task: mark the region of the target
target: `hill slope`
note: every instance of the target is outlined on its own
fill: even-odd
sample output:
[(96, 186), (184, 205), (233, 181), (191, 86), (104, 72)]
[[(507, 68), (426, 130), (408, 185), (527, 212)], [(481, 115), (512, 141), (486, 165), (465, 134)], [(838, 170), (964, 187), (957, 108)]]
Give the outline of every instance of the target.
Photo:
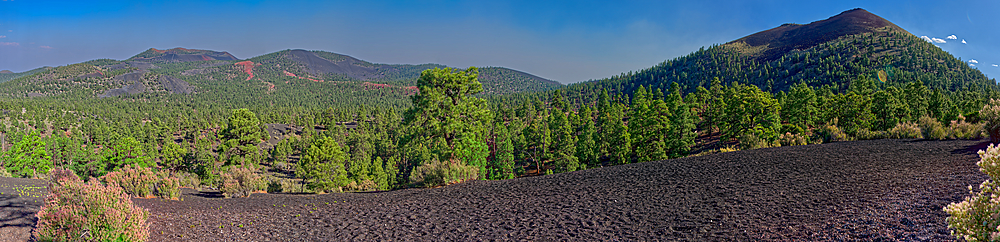
[[(423, 70), (448, 67), (440, 64), (376, 64), (344, 55), (322, 51), (286, 50), (267, 54), (240, 61), (227, 52), (178, 48), (163, 50), (153, 48), (125, 60), (98, 59), (77, 64), (22, 73), (0, 73), (0, 82), (21, 78), (9, 84), (0, 85), (0, 95), (13, 97), (62, 95), (68, 93), (80, 96), (101, 97), (113, 97), (125, 94), (156, 93), (243, 93), (245, 88), (258, 89), (269, 93), (275, 90), (306, 88), (293, 83), (302, 82), (332, 83), (324, 86), (333, 87), (338, 83), (352, 83), (351, 88), (386, 90), (403, 94), (413, 94), (416, 81)], [(563, 85), (527, 73), (500, 67), (484, 67), (480, 78), (486, 94), (507, 94), (528, 91), (540, 91), (553, 89)]]
[(738, 39), (728, 43), (701, 49), (686, 56), (676, 58), (637, 72), (630, 72), (604, 79), (574, 84), (567, 87), (567, 94), (581, 96), (586, 100), (595, 100), (598, 92), (603, 89), (631, 94), (639, 86), (667, 89), (672, 82), (680, 83), (688, 93), (700, 86), (708, 88), (714, 78), (719, 78), (724, 85), (733, 82), (756, 85), (764, 90), (775, 92), (786, 90), (791, 85), (803, 82), (815, 87), (828, 86), (836, 90), (845, 90), (852, 79), (875, 77), (880, 70), (889, 74), (885, 85), (897, 85), (915, 81), (919, 81), (932, 88), (954, 91), (990, 92), (998, 90), (997, 84), (977, 70), (932, 44), (922, 40), (884, 19), (861, 9), (847, 11), (831, 18), (804, 25), (787, 24)]

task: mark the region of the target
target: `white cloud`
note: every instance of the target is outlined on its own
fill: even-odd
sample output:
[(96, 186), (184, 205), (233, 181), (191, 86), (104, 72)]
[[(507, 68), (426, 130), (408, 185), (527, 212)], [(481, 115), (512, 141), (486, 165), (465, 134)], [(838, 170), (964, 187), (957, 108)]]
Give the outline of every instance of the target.
[(964, 44), (967, 44), (966, 40), (963, 39), (961, 42)]
[(932, 42), (935, 43), (946, 43), (948, 42), (942, 39), (936, 38), (931, 38)]
[(53, 49), (53, 47), (47, 46), (39, 46), (40, 48), (47, 49)]
[(969, 66), (973, 67), (977, 66), (974, 64), (969, 64)]
[(19, 46), (19, 43), (15, 42), (0, 42), (0, 46)]
[(1000, 67), (1000, 65), (994, 64), (991, 65), (994, 67)]
[(5, 38), (8, 36), (2, 35), (0, 35), (0, 38)]
[(956, 35), (949, 35), (951, 36), (947, 36), (946, 39), (949, 39), (954, 40), (958, 39)]
[(977, 64), (980, 62), (976, 61), (978, 60), (972, 59), (967, 62)]
[(920, 38), (928, 42), (934, 42), (931, 40), (932, 39), (926, 36), (920, 36)]

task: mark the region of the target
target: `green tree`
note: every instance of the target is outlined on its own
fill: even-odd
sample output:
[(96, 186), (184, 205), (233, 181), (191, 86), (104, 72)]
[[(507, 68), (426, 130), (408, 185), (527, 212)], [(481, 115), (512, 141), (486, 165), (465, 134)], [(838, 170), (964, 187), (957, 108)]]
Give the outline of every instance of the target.
[(163, 145), (161, 156), (161, 165), (166, 168), (170, 169), (177, 170), (185, 165), (185, 159), (188, 155), (188, 150), (182, 147), (173, 141), (169, 141)]
[[(417, 84), (419, 93), (411, 97), (412, 107), (405, 112), (404, 125), (412, 127), (402, 143), (407, 146), (421, 146), (430, 148), (430, 152), (436, 155), (439, 160), (449, 160), (458, 158), (455, 153), (460, 147), (466, 152), (472, 151), (479, 152), (483, 150), (477, 148), (483, 141), (475, 140), (478, 134), (485, 138), (485, 128), (492, 117), (484, 99), (474, 96), (483, 91), (482, 85), (478, 80), (478, 70), (474, 66), (461, 72), (451, 68), (426, 70), (422, 72)], [(462, 160), (468, 165), (478, 164), (481, 170), (485, 169), (485, 162), (480, 163), (475, 157), (484, 157), (489, 154), (474, 154), (463, 156), (472, 160)], [(424, 162), (430, 160), (415, 160), (419, 162)], [(421, 164), (411, 164), (416, 167)], [(465, 146), (459, 147), (460, 142)]]
[(222, 143), (219, 147), (219, 152), (221, 157), (230, 164), (237, 164), (245, 166), (256, 166), (263, 158), (257, 145), (268, 138), (268, 134), (264, 128), (264, 126), (254, 113), (245, 108), (233, 110), (228, 120), (228, 125), (222, 132)]
[(609, 130), (610, 128), (608, 147), (611, 164), (625, 164), (630, 162), (631, 148), (630, 143), (631, 139), (628, 128), (623, 121), (624, 111), (625, 107), (621, 104), (617, 104), (610, 108), (609, 117)]
[(724, 100), (725, 107), (716, 107), (725, 111), (718, 123), (720, 127), (724, 139), (731, 139), (738, 138), (745, 135), (751, 135), (769, 142), (776, 140), (780, 129), (780, 107), (777, 100), (773, 99), (770, 93), (765, 92), (753, 85), (746, 85), (735, 83), (726, 89), (725, 102)]
[(590, 107), (585, 105), (580, 112), (581, 125), (578, 129), (579, 138), (577, 142), (577, 156), (581, 163), (589, 167), (597, 167), (599, 162), (598, 157), (599, 148), (595, 140), (597, 139), (596, 134), (596, 128), (593, 119)]
[(341, 188), (345, 186), (349, 183), (349, 178), (345, 163), (348, 158), (340, 145), (332, 138), (326, 137), (321, 139), (317, 139), (305, 152), (299, 162), (295, 173), (296, 177), (302, 178), (307, 184), (309, 188), (318, 191), (328, 191)]
[(678, 84), (674, 81), (669, 95), (661, 102), (657, 102), (656, 110), (670, 110), (669, 114), (661, 113), (660, 116), (669, 115), (670, 128), (665, 142), (669, 158), (675, 158), (687, 156), (691, 148), (695, 143), (696, 134), (694, 131), (696, 128), (696, 117), (691, 110), (691, 105), (685, 103), (682, 97), (682, 90)]
[(511, 135), (505, 125), (498, 125), (499, 133), (501, 134), (499, 148), (494, 162), (495, 164), (491, 166), (495, 169), (490, 175), (490, 179), (496, 180), (503, 179), (511, 179), (515, 177), (514, 170), (514, 153), (515, 151)]
[(47, 174), (52, 167), (52, 161), (46, 150), (46, 144), (39, 136), (38, 131), (33, 131), (23, 136), (21, 140), (13, 145), (10, 150), (4, 152), (2, 157), (4, 161), (2, 163), (3, 167), (13, 176), (27, 178), (31, 178), (38, 174)]
[(818, 119), (817, 114), (817, 102), (814, 90), (803, 82), (796, 85), (791, 86), (789, 92), (781, 109), (781, 119), (786, 121), (790, 124), (795, 125), (803, 129), (805, 129), (814, 124), (814, 121)]
[(892, 94), (898, 92), (895, 87), (889, 87), (885, 90), (880, 90), (873, 95), (872, 106), (872, 110), (874, 117), (872, 127), (876, 130), (887, 130), (897, 126), (895, 125), (910, 119), (908, 110), (909, 110), (908, 106)]

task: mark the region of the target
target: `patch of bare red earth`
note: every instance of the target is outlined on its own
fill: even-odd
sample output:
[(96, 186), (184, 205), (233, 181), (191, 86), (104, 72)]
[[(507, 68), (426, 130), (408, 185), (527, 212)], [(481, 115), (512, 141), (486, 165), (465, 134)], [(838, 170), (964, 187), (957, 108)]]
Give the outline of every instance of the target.
[(983, 141), (875, 140), (753, 150), (618, 166), (559, 174), (499, 181), (477, 181), (430, 189), (407, 189), (388, 192), (309, 195), (287, 194), (253, 194), (250, 198), (230, 199), (215, 198), (216, 194), (184, 189), (183, 201), (152, 199), (133, 199), (138, 205), (151, 210), (151, 241), (269, 241), (414, 240), (437, 241), (494, 240), (608, 240), (631, 241), (667, 240), (724, 241), (893, 241), (897, 240), (934, 241), (951, 240), (942, 207), (967, 197), (967, 186), (978, 184), (987, 177), (978, 171), (976, 151), (986, 147)]
[(249, 80), (253, 78), (254, 76), (252, 69), (255, 65), (256, 64), (251, 61), (241, 61), (243, 62), (238, 62), (233, 64), (243, 67), (244, 72), (248, 74), (249, 75), (247, 79), (245, 80)]

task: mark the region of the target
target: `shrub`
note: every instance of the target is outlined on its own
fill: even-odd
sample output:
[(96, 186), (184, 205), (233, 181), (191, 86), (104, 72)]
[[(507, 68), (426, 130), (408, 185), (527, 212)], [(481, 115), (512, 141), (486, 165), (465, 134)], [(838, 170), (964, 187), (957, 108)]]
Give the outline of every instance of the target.
[(137, 197), (150, 197), (153, 193), (154, 186), (158, 179), (157, 175), (149, 168), (140, 166), (134, 167), (127, 165), (117, 171), (110, 172), (100, 178), (110, 186), (119, 186), (129, 195)]
[(266, 182), (261, 175), (257, 174), (255, 169), (239, 166), (230, 168), (228, 172), (221, 174), (222, 184), (221, 189), (226, 198), (233, 197), (249, 197), (252, 192), (265, 190), (267, 185)]
[(786, 132), (779, 137), (779, 142), (781, 146), (805, 145), (807, 145), (808, 144), (807, 139), (809, 138), (805, 135), (801, 134), (796, 134), (788, 132)]
[(822, 143), (826, 143), (838, 141), (849, 141), (850, 137), (843, 131), (835, 125), (823, 125), (818, 129), (816, 130), (815, 135), (819, 137), (816, 139), (821, 139)]
[(199, 188), (197, 187), (201, 184), (201, 180), (200, 178), (197, 174), (185, 172), (179, 172), (174, 174), (178, 179), (179, 177), (180, 182), (179, 186), (181, 187), (194, 188)]
[(887, 134), (888, 138), (897, 139), (923, 138), (921, 130), (916, 123), (908, 122), (903, 122), (901, 123), (897, 123), (896, 126), (890, 129)]
[(350, 191), (375, 191), (378, 187), (378, 186), (374, 181), (370, 180), (363, 180), (359, 182), (357, 181), (351, 181), (345, 188)]
[(146, 210), (134, 205), (127, 194), (119, 186), (105, 186), (92, 177), (86, 184), (70, 171), (57, 177), (57, 181), (49, 184), (49, 192), (44, 205), (37, 214), (38, 221), (32, 235), (39, 241), (145, 241), (149, 234), (147, 220), (149, 214)]
[(413, 184), (425, 187), (431, 187), (450, 184), (468, 180), (478, 179), (478, 168), (473, 166), (468, 166), (457, 160), (450, 160), (445, 162), (441, 162), (436, 159), (432, 159), (431, 161), (415, 168), (410, 175), (410, 180)]
[(990, 142), (995, 144), (1000, 142), (1000, 100), (991, 99), (979, 112), (979, 117), (984, 125), (984, 130), (989, 134), (990, 138)]
[(939, 122), (935, 119), (928, 116), (924, 116), (918, 119), (918, 125), (925, 139), (933, 139), (942, 140), (948, 138), (948, 130)]
[(163, 172), (160, 177), (156, 183), (155, 188), (155, 192), (156, 196), (165, 199), (175, 199), (179, 198), (180, 193), (179, 189), (180, 185), (180, 178), (173, 176), (166, 172)]
[(862, 128), (857, 131), (855, 136), (857, 140), (863, 140), (882, 139), (887, 138), (888, 134), (887, 132), (883, 131), (872, 131), (866, 128)]
[(763, 138), (758, 137), (757, 135), (751, 134), (744, 134), (739, 137), (739, 144), (741, 149), (744, 150), (757, 149), (762, 148), (779, 147), (781, 146), (778, 141), (770, 142)]
[(992, 241), (1000, 239), (1000, 220), (996, 219), (1000, 214), (1000, 194), (1000, 151), (1000, 147), (990, 144), (985, 151), (981, 150), (978, 153), (982, 159), (976, 165), (980, 166), (980, 170), (988, 175), (989, 179), (980, 184), (978, 193), (969, 185), (970, 197), (966, 197), (964, 201), (948, 205), (944, 209), (950, 216), (946, 219), (948, 227), (952, 229), (952, 235), (967, 241)]
[(949, 128), (949, 132), (951, 137), (958, 139), (979, 139), (983, 137), (983, 123), (976, 124), (965, 122), (965, 118), (961, 115), (959, 115), (957, 120), (951, 121)]

